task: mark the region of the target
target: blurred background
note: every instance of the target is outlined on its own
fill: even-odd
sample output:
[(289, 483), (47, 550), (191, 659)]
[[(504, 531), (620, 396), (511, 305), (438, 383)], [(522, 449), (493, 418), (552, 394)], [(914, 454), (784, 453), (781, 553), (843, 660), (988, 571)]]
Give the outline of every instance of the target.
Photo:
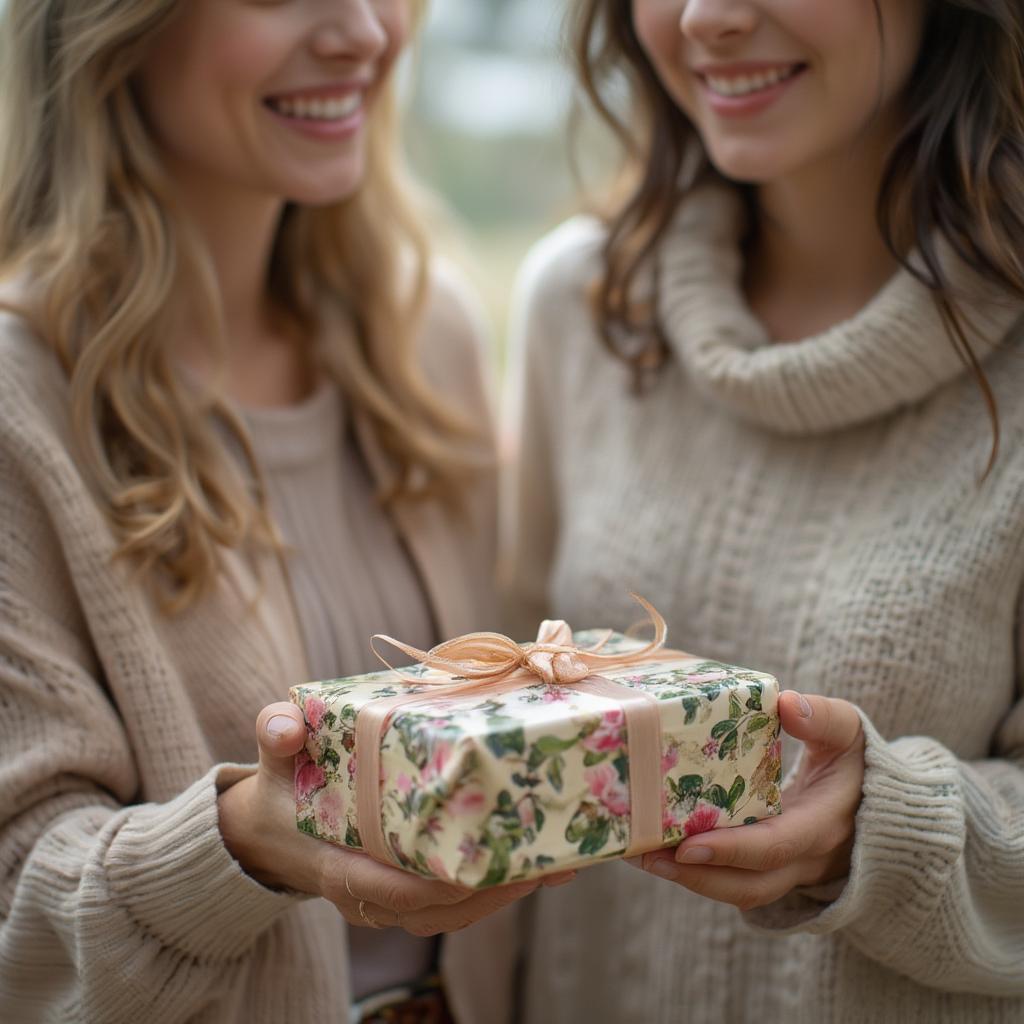
[[(429, 0), (427, 21), (416, 58), (408, 67), (405, 84), (407, 153), (414, 172), (442, 199), (440, 243), (467, 271), (484, 298), (501, 351), (510, 289), (518, 264), (534, 241), (579, 207), (578, 187), (570, 171), (568, 123), (574, 89), (569, 61), (564, 51), (564, 15), (571, 0)], [(611, 142), (591, 117), (581, 122), (578, 149), (580, 170), (588, 183), (606, 177), (612, 160)]]

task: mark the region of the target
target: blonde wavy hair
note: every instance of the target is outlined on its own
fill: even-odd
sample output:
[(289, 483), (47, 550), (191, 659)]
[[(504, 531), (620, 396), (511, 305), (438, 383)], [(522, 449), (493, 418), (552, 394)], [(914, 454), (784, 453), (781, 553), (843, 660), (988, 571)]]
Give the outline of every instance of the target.
[[(162, 604), (171, 612), (189, 607), (217, 576), (224, 547), (278, 546), (258, 473), (243, 427), (224, 402), (182, 386), (166, 355), (172, 308), (181, 294), (198, 297), (203, 327), (224, 352), (219, 294), (210, 262), (193, 229), (176, 213), (169, 181), (133, 93), (133, 78), (150, 42), (172, 17), (181, 0), (7, 0), (0, 23), (0, 278), (28, 281), (29, 297), (16, 310), (57, 354), (70, 380), (70, 412), (83, 464), (120, 542), (119, 551), (159, 586)], [(367, 176), (357, 194), (330, 208), (287, 207), (275, 243), (267, 285), (273, 306), (310, 339), (330, 306), (349, 323), (320, 355), (355, 410), (368, 417), (397, 471), (397, 485), (385, 500), (455, 494), (471, 468), (462, 439), (472, 433), (430, 391), (417, 370), (414, 345), (427, 287), (427, 250), (397, 158), (395, 101), (390, 89), (381, 94), (369, 127)], [(232, 472), (211, 421), (218, 416), (242, 444), (251, 478)], [(419, 21), (421, 0), (409, 0)]]

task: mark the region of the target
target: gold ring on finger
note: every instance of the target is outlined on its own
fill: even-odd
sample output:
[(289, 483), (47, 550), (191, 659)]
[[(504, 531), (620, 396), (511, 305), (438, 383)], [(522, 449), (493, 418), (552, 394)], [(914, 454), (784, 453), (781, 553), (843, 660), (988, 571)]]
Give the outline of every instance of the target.
[(383, 926), (379, 924), (376, 920), (370, 917), (365, 910), (367, 900), (359, 900), (358, 909), (358, 913), (367, 926), (373, 929), (381, 929)]

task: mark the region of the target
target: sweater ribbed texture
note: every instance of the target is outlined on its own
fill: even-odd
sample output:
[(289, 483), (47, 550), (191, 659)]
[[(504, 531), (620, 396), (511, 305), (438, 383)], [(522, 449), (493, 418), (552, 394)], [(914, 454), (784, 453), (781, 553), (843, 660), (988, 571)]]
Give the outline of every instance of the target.
[[(747, 916), (619, 863), (587, 870), (571, 885), (541, 892), (515, 922), (526, 961), (523, 1020), (529, 1022), (740, 1024), (749, 1021), (991, 1024), (1024, 1020), (1024, 718), (1017, 653), (1024, 560), (1024, 360), (1014, 304), (975, 289), (966, 310), (999, 405), (1003, 431), (1001, 459), (980, 483), (990, 449), (990, 423), (976, 384), (958, 362), (925, 289), (901, 271), (859, 315), (818, 337), (772, 346), (745, 305), (739, 285), (739, 218), (731, 198), (712, 193), (684, 208), (662, 246), (662, 314), (674, 357), (648, 394), (634, 396), (627, 371), (602, 348), (585, 297), (600, 268), (601, 228), (591, 221), (572, 221), (540, 245), (524, 270), (517, 307), (512, 376), (522, 450), (505, 515), (511, 549), (507, 568), (525, 629), (544, 615), (566, 619), (576, 626), (626, 626), (636, 617), (626, 590), (641, 592), (666, 616), (672, 646), (775, 673), (786, 687), (848, 699), (862, 709), (867, 734), (866, 773), (850, 877), (836, 886), (802, 891)], [(483, 932), (455, 940), (481, 945)], [(965, 295), (973, 283), (956, 273)]]

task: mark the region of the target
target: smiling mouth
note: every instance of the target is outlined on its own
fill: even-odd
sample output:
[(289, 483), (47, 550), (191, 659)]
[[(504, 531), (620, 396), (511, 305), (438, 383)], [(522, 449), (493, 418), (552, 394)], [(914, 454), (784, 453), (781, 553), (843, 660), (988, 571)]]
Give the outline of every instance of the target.
[(302, 120), (331, 121), (341, 121), (353, 116), (363, 104), (363, 93), (355, 92), (343, 97), (323, 98), (269, 98), (264, 103), (273, 111), (285, 117)]
[(710, 91), (723, 98), (737, 98), (750, 96), (770, 89), (794, 77), (806, 68), (805, 64), (798, 63), (741, 74), (726, 75), (707, 72), (700, 76)]

